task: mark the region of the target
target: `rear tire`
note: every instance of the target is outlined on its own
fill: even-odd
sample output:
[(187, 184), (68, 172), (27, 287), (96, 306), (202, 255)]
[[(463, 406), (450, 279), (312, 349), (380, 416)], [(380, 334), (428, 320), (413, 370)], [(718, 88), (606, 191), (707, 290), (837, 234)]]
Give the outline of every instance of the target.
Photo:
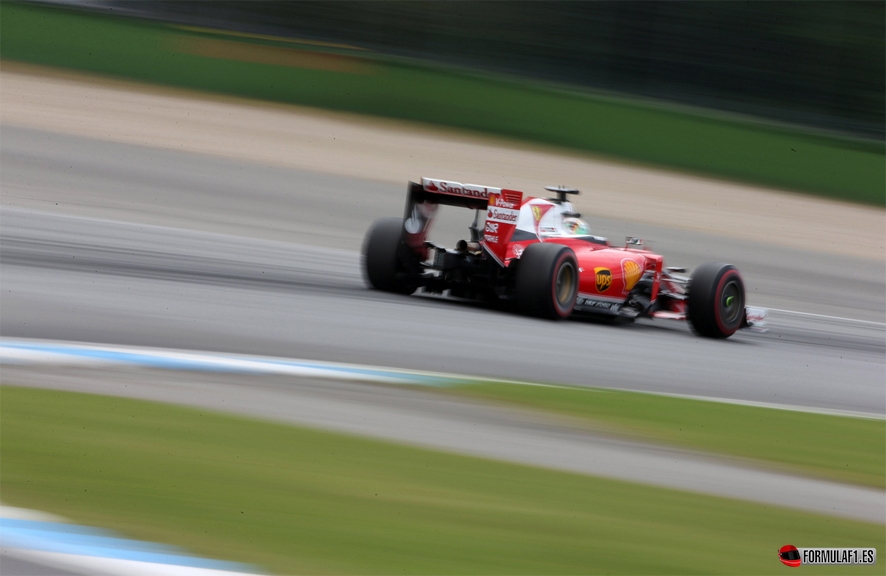
[(688, 309), (688, 319), (694, 332), (705, 337), (722, 339), (731, 336), (741, 325), (744, 318), (745, 296), (743, 281), (737, 269), (733, 265), (718, 263), (705, 263), (695, 269), (692, 273), (689, 286)]
[(365, 279), (370, 286), (378, 290), (402, 294), (412, 294), (417, 289), (416, 285), (406, 282), (403, 277), (408, 270), (403, 263), (404, 258), (408, 257), (408, 249), (402, 240), (403, 232), (403, 220), (399, 218), (385, 218), (376, 221), (367, 233), (363, 245), (363, 267)]
[(574, 252), (569, 247), (551, 243), (530, 244), (524, 251), (517, 265), (514, 296), (518, 308), (521, 313), (542, 318), (557, 319), (569, 317), (574, 309), (578, 290), (579, 278), (577, 262)]

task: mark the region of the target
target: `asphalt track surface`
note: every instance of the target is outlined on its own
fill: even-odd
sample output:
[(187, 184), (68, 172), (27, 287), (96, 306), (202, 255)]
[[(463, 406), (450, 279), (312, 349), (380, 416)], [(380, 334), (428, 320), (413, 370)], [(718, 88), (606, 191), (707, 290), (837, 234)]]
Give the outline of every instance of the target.
[[(616, 326), (583, 321), (553, 322), (525, 318), (467, 303), (423, 296), (403, 297), (367, 290), (360, 273), (358, 252), (365, 230), (375, 217), (403, 213), (404, 188), (377, 183), (3, 126), (2, 149), (3, 209), (0, 215), (3, 308), (0, 331), (5, 336), (180, 348), (336, 361), (514, 379), (622, 388), (878, 413), (886, 413), (886, 351), (884, 262), (828, 256), (667, 229), (647, 230), (671, 265), (693, 266), (705, 260), (724, 260), (737, 265), (746, 279), (749, 304), (851, 318), (847, 320), (773, 313), (770, 334), (740, 333), (724, 342), (696, 338), (683, 323), (654, 320)], [(437, 229), (445, 242), (462, 236), (470, 213), (452, 209)], [(598, 221), (587, 215), (598, 232), (605, 233), (624, 224)]]
[[(2, 126), (2, 209), (0, 213), (0, 332), (4, 337), (79, 341), (278, 356), (406, 368), (503, 378), (686, 394), (886, 414), (885, 262), (776, 247), (675, 229), (600, 220), (586, 214), (596, 232), (616, 238), (630, 233), (652, 238), (670, 265), (694, 266), (708, 260), (730, 261), (743, 271), (751, 304), (801, 312), (772, 314), (769, 334), (740, 333), (726, 341), (699, 340), (682, 323), (657, 321), (614, 326), (587, 321), (552, 322), (530, 319), (468, 303), (423, 296), (401, 297), (367, 290), (360, 273), (358, 251), (364, 232), (374, 218), (402, 213), (406, 187), (310, 172), (8, 126)], [(439, 238), (447, 243), (464, 236), (470, 214), (451, 211), (438, 223)], [(420, 418), (392, 435), (406, 441), (422, 427)], [(740, 479), (717, 492), (742, 497)], [(353, 403), (343, 419), (360, 419), (359, 403)], [(641, 477), (657, 483), (657, 469), (647, 466)], [(336, 404), (334, 388), (324, 400)]]

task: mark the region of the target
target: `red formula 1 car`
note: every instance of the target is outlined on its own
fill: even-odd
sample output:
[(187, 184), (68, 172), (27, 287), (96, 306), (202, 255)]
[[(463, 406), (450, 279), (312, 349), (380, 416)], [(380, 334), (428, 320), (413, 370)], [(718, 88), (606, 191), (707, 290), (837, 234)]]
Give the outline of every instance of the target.
[[(556, 319), (582, 313), (629, 319), (641, 317), (688, 320), (696, 334), (714, 338), (727, 338), (741, 328), (763, 326), (766, 310), (745, 307), (745, 293), (741, 274), (730, 264), (710, 263), (697, 267), (689, 278), (677, 275), (685, 270), (663, 267), (663, 257), (645, 249), (641, 239), (628, 238), (624, 247), (614, 247), (604, 238), (594, 236), (566, 198), (578, 190), (548, 187), (556, 198), (524, 197), (523, 192), (428, 178), (419, 183), (409, 183), (405, 217), (377, 220), (367, 233), (363, 248), (363, 269), (369, 284), (379, 290), (409, 295), (422, 287), (426, 292), (509, 303), (527, 315)], [(468, 240), (460, 240), (453, 250), (432, 243), (427, 236), (440, 204), (476, 210)], [(486, 214), (482, 229), (479, 222), (481, 209)]]

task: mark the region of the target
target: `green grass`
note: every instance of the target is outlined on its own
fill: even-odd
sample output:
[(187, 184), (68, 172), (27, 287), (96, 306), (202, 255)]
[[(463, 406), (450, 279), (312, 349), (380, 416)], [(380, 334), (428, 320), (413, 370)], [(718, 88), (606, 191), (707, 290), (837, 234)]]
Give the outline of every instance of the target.
[(442, 390), (451, 393), (496, 401), (573, 417), (579, 422), (598, 430), (641, 440), (685, 447), (751, 459), (788, 471), (884, 489), (886, 485), (886, 421), (806, 413), (612, 390), (521, 385), (502, 383), (479, 383)]
[[(871, 546), (886, 550), (883, 526), (735, 501), (441, 453), (155, 403), (80, 394), (2, 386), (0, 390), (0, 449), (3, 502), (65, 515), (81, 523), (113, 529), (131, 537), (179, 545), (206, 556), (255, 564), (279, 573), (558, 573), (768, 573), (782, 570), (775, 551), (786, 542), (801, 546)], [(828, 573), (874, 574), (883, 572), (877, 567), (828, 568)]]
[[(634, 161), (882, 206), (886, 203), (886, 159), (884, 143), (845, 139), (704, 113), (562, 90), (537, 82), (476, 75), (454, 69), (394, 60), (362, 51), (334, 48), (189, 30), (154, 23), (75, 12), (63, 9), (5, 2), (0, 5), (0, 53), (4, 59), (67, 68), (213, 92), (446, 125)], [(346, 62), (354, 70), (338, 71), (306, 66), (302, 59), (310, 57), (329, 63)]]

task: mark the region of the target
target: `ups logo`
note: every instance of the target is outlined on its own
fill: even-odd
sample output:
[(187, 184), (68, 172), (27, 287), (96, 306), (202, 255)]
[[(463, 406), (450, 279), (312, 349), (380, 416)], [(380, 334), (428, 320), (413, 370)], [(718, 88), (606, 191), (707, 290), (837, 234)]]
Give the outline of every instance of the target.
[(608, 290), (612, 284), (612, 280), (611, 271), (607, 268), (599, 267), (594, 269), (596, 287), (598, 292), (602, 293)]

